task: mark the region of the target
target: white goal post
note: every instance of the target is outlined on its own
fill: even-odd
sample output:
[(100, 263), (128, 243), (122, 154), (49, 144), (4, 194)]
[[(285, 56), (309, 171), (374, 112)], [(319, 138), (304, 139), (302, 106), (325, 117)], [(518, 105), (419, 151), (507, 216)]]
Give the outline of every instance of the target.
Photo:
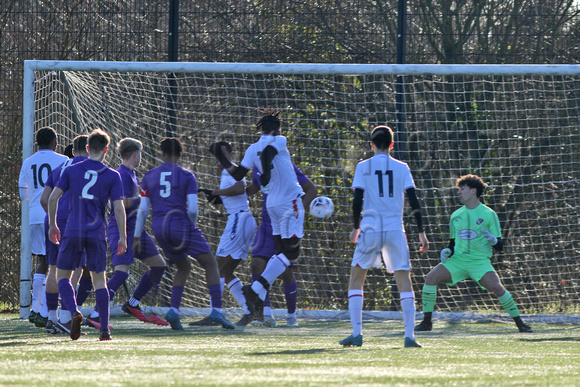
[[(580, 323), (580, 194), (580, 65), (403, 65), (127, 62), (24, 61), (23, 160), (34, 153), (34, 132), (47, 125), (58, 131), (61, 150), (78, 134), (86, 134), (98, 127), (108, 131), (115, 145), (123, 137), (134, 137), (145, 143), (141, 173), (159, 164), (158, 141), (169, 134), (181, 138), (186, 150), (182, 165), (194, 172), (201, 188), (218, 188), (220, 175), (207, 149), (210, 143), (222, 139), (232, 142), (236, 162), (257, 136), (254, 126), (261, 108), (283, 108), (284, 129), (295, 164), (314, 182), (320, 194), (333, 199), (336, 213), (324, 222), (307, 216), (301, 256), (297, 266), (299, 316), (310, 318), (348, 318), (346, 295), (353, 247), (347, 240), (351, 229), (351, 185), (356, 163), (370, 156), (369, 129), (381, 123), (395, 128), (395, 156), (408, 163), (413, 172), (431, 246), (428, 255), (418, 254), (416, 229), (412, 218), (405, 217), (412, 262), (417, 306), (420, 313), (421, 288), (427, 273), (439, 262), (439, 251), (448, 244), (450, 214), (461, 205), (456, 198), (455, 179), (470, 172), (481, 176), (488, 185), (483, 201), (499, 214), (505, 245), (504, 252), (493, 255), (494, 266), (522, 312), (539, 321)], [(506, 315), (495, 297), (469, 280), (451, 287), (440, 286), (434, 318), (459, 319), (504, 319)], [(365, 289), (366, 318), (401, 318), (393, 277), (378, 269), (369, 271)], [(202, 269), (194, 263), (182, 304), (187, 316), (203, 315), (209, 299)], [(20, 317), (28, 317), (32, 266), (28, 235), (28, 212), (22, 207)], [(223, 209), (206, 204), (200, 198), (199, 224), (214, 252), (226, 221)], [(151, 308), (167, 308), (173, 271), (169, 270), (158, 291), (142, 301)], [(281, 317), (285, 307), (281, 283), (272, 285), (272, 306)], [(139, 262), (133, 269), (125, 291), (132, 292), (145, 268)], [(225, 288), (224, 303), (230, 315), (240, 310)], [(261, 197), (252, 197), (251, 204), (256, 220), (260, 222)], [(240, 279), (246, 284), (249, 279), (249, 260), (239, 268)], [(113, 150), (104, 162), (116, 169), (121, 159)], [(117, 295), (116, 304), (126, 301), (125, 293)]]

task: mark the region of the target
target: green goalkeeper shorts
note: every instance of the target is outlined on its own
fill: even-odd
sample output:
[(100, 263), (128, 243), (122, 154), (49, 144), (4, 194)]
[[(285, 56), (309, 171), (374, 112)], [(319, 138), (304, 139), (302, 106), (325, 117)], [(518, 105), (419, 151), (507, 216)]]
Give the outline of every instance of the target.
[(469, 278), (477, 282), (482, 289), (485, 289), (479, 282), (484, 275), (489, 272), (495, 272), (490, 260), (488, 259), (475, 261), (462, 259), (460, 257), (454, 256), (441, 263), (450, 273), (451, 275), (452, 282), (447, 284), (447, 285), (451, 286), (465, 279)]

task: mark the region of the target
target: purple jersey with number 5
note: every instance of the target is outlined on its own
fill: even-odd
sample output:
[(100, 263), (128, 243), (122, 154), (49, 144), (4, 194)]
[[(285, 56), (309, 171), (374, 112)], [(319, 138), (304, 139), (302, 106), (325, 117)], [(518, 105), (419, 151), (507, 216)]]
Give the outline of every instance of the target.
[(106, 209), (108, 200), (123, 200), (123, 187), (119, 173), (97, 161), (88, 159), (70, 166), (65, 169), (56, 186), (65, 192), (69, 191), (69, 216), (63, 237), (82, 237), (106, 240)]

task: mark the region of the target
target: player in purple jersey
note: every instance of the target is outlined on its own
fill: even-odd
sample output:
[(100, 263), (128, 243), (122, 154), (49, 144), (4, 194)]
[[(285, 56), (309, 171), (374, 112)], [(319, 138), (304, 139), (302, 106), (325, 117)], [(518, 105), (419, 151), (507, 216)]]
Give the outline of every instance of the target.
[[(45, 218), (46, 257), (49, 266), (46, 284), (46, 296), (49, 320), (46, 327), (46, 331), (53, 334), (62, 333), (70, 333), (70, 329), (71, 313), (67, 310), (62, 309), (60, 315), (60, 322), (57, 315), (58, 301), (59, 296), (56, 275), (57, 268), (56, 268), (59, 246), (50, 242), (48, 235), (49, 228), (48, 213)], [(40, 202), (44, 209), (48, 212), (48, 200), (54, 188), (59, 181), (62, 174), (67, 167), (87, 159), (88, 153), (86, 149), (88, 137), (87, 135), (79, 135), (73, 141), (73, 145), (72, 158), (59, 166), (50, 174), (40, 198)], [(65, 230), (67, 220), (69, 212), (69, 192), (64, 192), (59, 201), (59, 205), (56, 222), (59, 229)]]
[[(139, 306), (141, 298), (147, 294), (149, 290), (159, 284), (166, 268), (165, 261), (161, 256), (152, 238), (147, 232), (143, 231), (140, 238), (140, 253), (136, 254), (133, 250), (133, 238), (128, 239), (127, 251), (123, 254), (118, 254), (113, 248), (111, 252), (111, 259), (115, 271), (107, 283), (110, 299), (113, 299), (116, 292), (129, 276), (130, 265), (134, 263), (134, 258), (140, 259), (149, 266), (150, 270), (144, 273), (130, 300), (121, 307), (124, 312), (144, 322), (165, 326), (169, 325), (166, 321), (155, 315), (146, 316)], [(134, 170), (139, 167), (141, 160), (142, 143), (138, 140), (131, 138), (125, 138), (119, 142), (117, 149), (122, 159), (122, 163), (117, 170), (121, 176), (125, 196), (124, 200), (127, 222), (127, 235), (132, 236), (134, 232), (140, 198), (140, 190)], [(120, 236), (115, 214), (110, 212), (107, 233), (110, 246), (116, 246)], [(100, 326), (98, 314), (88, 316), (87, 321), (95, 326)]]
[(273, 281), (285, 271), (299, 256), (301, 239), (303, 235), (304, 209), (301, 198), (304, 194), (294, 172), (286, 137), (281, 135), (280, 110), (266, 109), (262, 117), (255, 126), (263, 132), (259, 141), (249, 146), (239, 166), (233, 165), (222, 152), (220, 147), (214, 147), (212, 152), (230, 174), (238, 181), (242, 179), (252, 167), (256, 167), (261, 171), (260, 181), (262, 186), (268, 186), (269, 194), (266, 203), (268, 213), (272, 221), (273, 233), (279, 242), (280, 252), (272, 256), (263, 272), (255, 282), (242, 288), (250, 311), (255, 312), (256, 305), (260, 306), (265, 299), (268, 290)]
[[(278, 252), (277, 240), (272, 233), (272, 227), (270, 218), (267, 211), (266, 205), (268, 189), (260, 184), (260, 173), (257, 168), (253, 168), (252, 173), (252, 183), (245, 189), (249, 197), (261, 190), (263, 198), (262, 215), (262, 220), (256, 234), (252, 248), (252, 259), (251, 263), (252, 281), (257, 280), (264, 270), (270, 257)], [(297, 295), (298, 288), (294, 273), (294, 264), (291, 264), (284, 272), (281, 276), (282, 279), (287, 309), (287, 327), (298, 327), (296, 315)], [(317, 188), (301, 170), (297, 166), (293, 164), (297, 179), (305, 194), (302, 198), (304, 208), (308, 208), (311, 202), (318, 194)], [(269, 290), (264, 301), (263, 316), (260, 311), (256, 311), (255, 321), (258, 325), (271, 326), (275, 326), (276, 323), (272, 315), (270, 305)]]
[[(126, 219), (123, 201), (123, 187), (119, 173), (106, 166), (102, 162), (108, 150), (110, 138), (103, 130), (95, 129), (88, 138), (89, 158), (65, 169), (59, 181), (50, 196), (48, 204), (49, 214), (49, 239), (56, 244), (61, 244), (57, 261), (57, 276), (59, 292), (63, 302), (68, 310), (73, 312), (70, 336), (73, 341), (80, 337), (83, 317), (77, 306), (74, 291), (71, 282), (71, 272), (79, 266), (83, 249), (86, 253), (87, 266), (90, 272), (95, 290), (95, 300), (100, 313), (101, 325), (100, 340), (110, 340), (109, 324), (109, 295), (106, 284), (107, 251), (105, 213), (108, 201), (112, 200), (120, 234), (117, 250), (122, 255), (127, 249), (126, 234)], [(56, 221), (58, 202), (63, 193), (69, 191), (69, 216), (61, 241), (61, 233)]]
[(142, 180), (141, 201), (138, 212), (134, 236), (133, 246), (136, 253), (141, 251), (140, 237), (151, 206), (153, 214), (152, 221), (152, 228), (155, 237), (169, 263), (174, 264), (177, 269), (173, 282), (171, 301), (171, 306), (164, 319), (168, 321), (174, 330), (183, 330), (179, 315), (179, 311), (185, 284), (191, 268), (188, 256), (194, 257), (205, 270), (207, 283), (213, 308), (209, 316), (227, 329), (235, 329), (222, 313), (222, 295), (218, 267), (217, 263), (202, 232), (196, 225), (198, 211), (197, 202), (198, 189), (196, 179), (192, 172), (178, 165), (183, 149), (181, 142), (176, 138), (164, 138), (161, 142), (160, 147), (164, 163), (146, 173)]

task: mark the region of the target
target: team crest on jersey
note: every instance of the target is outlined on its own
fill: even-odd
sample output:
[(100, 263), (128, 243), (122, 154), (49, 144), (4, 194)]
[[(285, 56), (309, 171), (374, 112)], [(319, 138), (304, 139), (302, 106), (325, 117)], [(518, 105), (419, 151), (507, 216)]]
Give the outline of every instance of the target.
[(484, 221), (483, 219), (479, 218), (478, 218), (476, 222), (477, 225), (482, 225)]
[(462, 239), (463, 240), (472, 240), (476, 238), (478, 234), (477, 233), (476, 231), (469, 229), (463, 229), (458, 232), (458, 238)]

